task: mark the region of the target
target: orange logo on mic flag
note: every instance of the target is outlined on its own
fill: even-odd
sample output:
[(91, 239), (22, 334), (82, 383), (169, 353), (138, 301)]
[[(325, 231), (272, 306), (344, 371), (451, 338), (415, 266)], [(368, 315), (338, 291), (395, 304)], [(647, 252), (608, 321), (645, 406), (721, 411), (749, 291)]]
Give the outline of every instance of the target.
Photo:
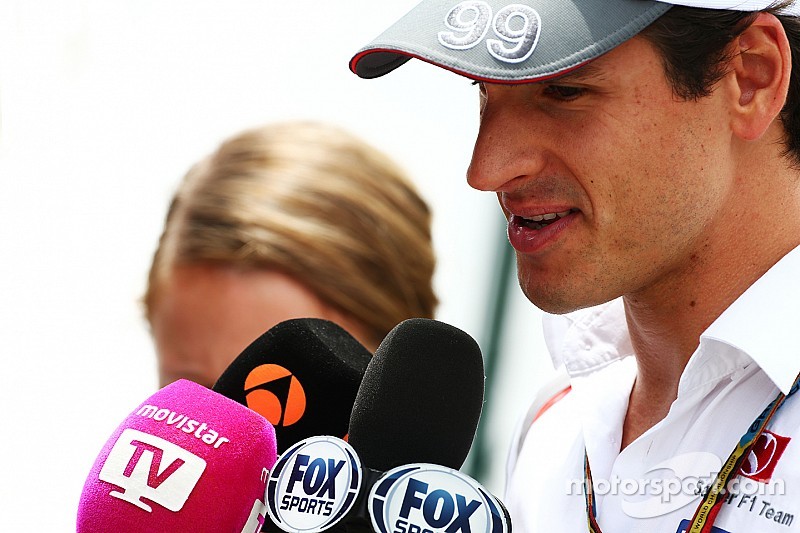
[(299, 380), (288, 370), (281, 366), (273, 364), (265, 364), (254, 368), (247, 377), (244, 384), (247, 406), (263, 416), (274, 426), (289, 426), (299, 421), (305, 412), (306, 404), (306, 398), (304, 390)]

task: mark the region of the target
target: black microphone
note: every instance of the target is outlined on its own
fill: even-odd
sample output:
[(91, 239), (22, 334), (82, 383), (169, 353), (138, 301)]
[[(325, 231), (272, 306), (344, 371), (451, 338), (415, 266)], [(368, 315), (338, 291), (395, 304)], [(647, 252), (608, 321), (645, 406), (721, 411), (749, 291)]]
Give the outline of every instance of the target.
[(483, 405), (485, 379), (482, 354), (476, 341), (469, 335), (456, 327), (431, 319), (413, 318), (400, 323), (384, 339), (369, 363), (356, 396), (349, 424), (349, 442), (366, 466), (374, 470), (385, 471), (409, 463), (430, 463), (458, 469), (463, 465), (473, 441)]
[(276, 525), (285, 531), (348, 533), (376, 531), (380, 532), (437, 530), (496, 533), (509, 533), (510, 521), (502, 504), (475, 481), (456, 470), (463, 464), (473, 440), (482, 407), (484, 378), (482, 356), (476, 342), (463, 331), (443, 323), (426, 319), (412, 319), (399, 324), (383, 341), (368, 365), (357, 394), (350, 421), (350, 445), (332, 437), (311, 437), (295, 445), (282, 454), (271, 473), (267, 491), (268, 512)]
[[(473, 441), (483, 405), (485, 379), (482, 354), (479, 345), (470, 335), (451, 325), (431, 319), (413, 318), (400, 323), (383, 340), (367, 368), (358, 391), (350, 419), (349, 441), (365, 466), (365, 486), (374, 486), (386, 471), (414, 463), (439, 465), (457, 470), (463, 465)], [(364, 493), (357, 503), (347, 522), (348, 532), (373, 530), (367, 507), (375, 499)]]
[(318, 435), (332, 435), (346, 440), (351, 411), (359, 386), (372, 354), (344, 329), (330, 321), (313, 318), (298, 318), (279, 323), (251, 343), (228, 367), (213, 386), (213, 390), (261, 414), (275, 427), (279, 453), (308, 437)]

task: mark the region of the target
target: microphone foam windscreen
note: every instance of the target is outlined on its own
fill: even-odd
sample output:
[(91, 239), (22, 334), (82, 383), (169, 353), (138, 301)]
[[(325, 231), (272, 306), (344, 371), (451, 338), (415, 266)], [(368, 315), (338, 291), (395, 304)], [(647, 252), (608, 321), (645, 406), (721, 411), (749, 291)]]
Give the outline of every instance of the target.
[(301, 318), (284, 321), (274, 326), (248, 346), (231, 364), (214, 385), (213, 390), (260, 413), (275, 426), (280, 454), (292, 445), (310, 436), (325, 435), (346, 438), (350, 415), (358, 388), (372, 354), (349, 333), (333, 322), (314, 318)]
[(115, 431), (99, 454), (86, 480), (80, 500), (77, 519), (78, 533), (122, 532), (131, 533), (161, 531), (228, 532), (259, 531), (265, 515), (263, 501), (268, 471), (276, 462), (276, 446), (274, 429), (264, 418), (221, 395), (190, 381), (179, 380), (156, 392), (131, 413)]
[(435, 320), (415, 318), (404, 321), (394, 328), (381, 343), (367, 369), (358, 392), (350, 420), (349, 441), (367, 467), (384, 471), (408, 463), (432, 463), (456, 469), (461, 467), (470, 449), (481, 413), (484, 391), (484, 375), (482, 354), (476, 341), (462, 330)]

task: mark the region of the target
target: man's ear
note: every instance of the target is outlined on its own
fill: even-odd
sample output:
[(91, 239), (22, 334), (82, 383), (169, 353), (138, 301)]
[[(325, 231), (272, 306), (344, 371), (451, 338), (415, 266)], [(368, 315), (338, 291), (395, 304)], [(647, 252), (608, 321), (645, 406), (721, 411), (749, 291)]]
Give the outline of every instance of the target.
[(760, 13), (755, 20), (734, 42), (733, 59), (731, 63), (731, 71), (734, 88), (733, 96), (738, 98), (733, 103), (731, 117), (733, 130), (736, 135), (745, 140), (755, 140), (765, 132), (779, 114), (786, 100), (791, 75), (791, 51), (787, 36), (779, 20), (771, 14)]

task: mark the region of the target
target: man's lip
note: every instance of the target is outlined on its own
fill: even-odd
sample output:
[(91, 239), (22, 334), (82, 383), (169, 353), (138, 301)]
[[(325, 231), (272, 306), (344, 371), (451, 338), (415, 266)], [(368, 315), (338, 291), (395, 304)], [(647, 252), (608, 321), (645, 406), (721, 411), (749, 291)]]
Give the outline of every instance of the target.
[(568, 212), (577, 210), (574, 206), (562, 204), (554, 204), (531, 206), (525, 206), (519, 204), (515, 205), (510, 202), (501, 202), (501, 205), (508, 216), (516, 216), (521, 218), (530, 219), (549, 214)]
[[(515, 250), (521, 253), (529, 254), (541, 251), (561, 236), (564, 231), (577, 219), (579, 211), (575, 210), (564, 209), (556, 212), (570, 211), (567, 215), (556, 219), (540, 229), (533, 229), (529, 223), (530, 217), (537, 215), (522, 216), (514, 213), (509, 213), (508, 224), (508, 234), (509, 242)], [(553, 211), (540, 211), (541, 214), (555, 212)]]
[(526, 214), (512, 213), (518, 217), (519, 219), (533, 223), (545, 223), (554, 221), (556, 219), (565, 217), (575, 210), (568, 208), (564, 208), (562, 209), (538, 210)]

